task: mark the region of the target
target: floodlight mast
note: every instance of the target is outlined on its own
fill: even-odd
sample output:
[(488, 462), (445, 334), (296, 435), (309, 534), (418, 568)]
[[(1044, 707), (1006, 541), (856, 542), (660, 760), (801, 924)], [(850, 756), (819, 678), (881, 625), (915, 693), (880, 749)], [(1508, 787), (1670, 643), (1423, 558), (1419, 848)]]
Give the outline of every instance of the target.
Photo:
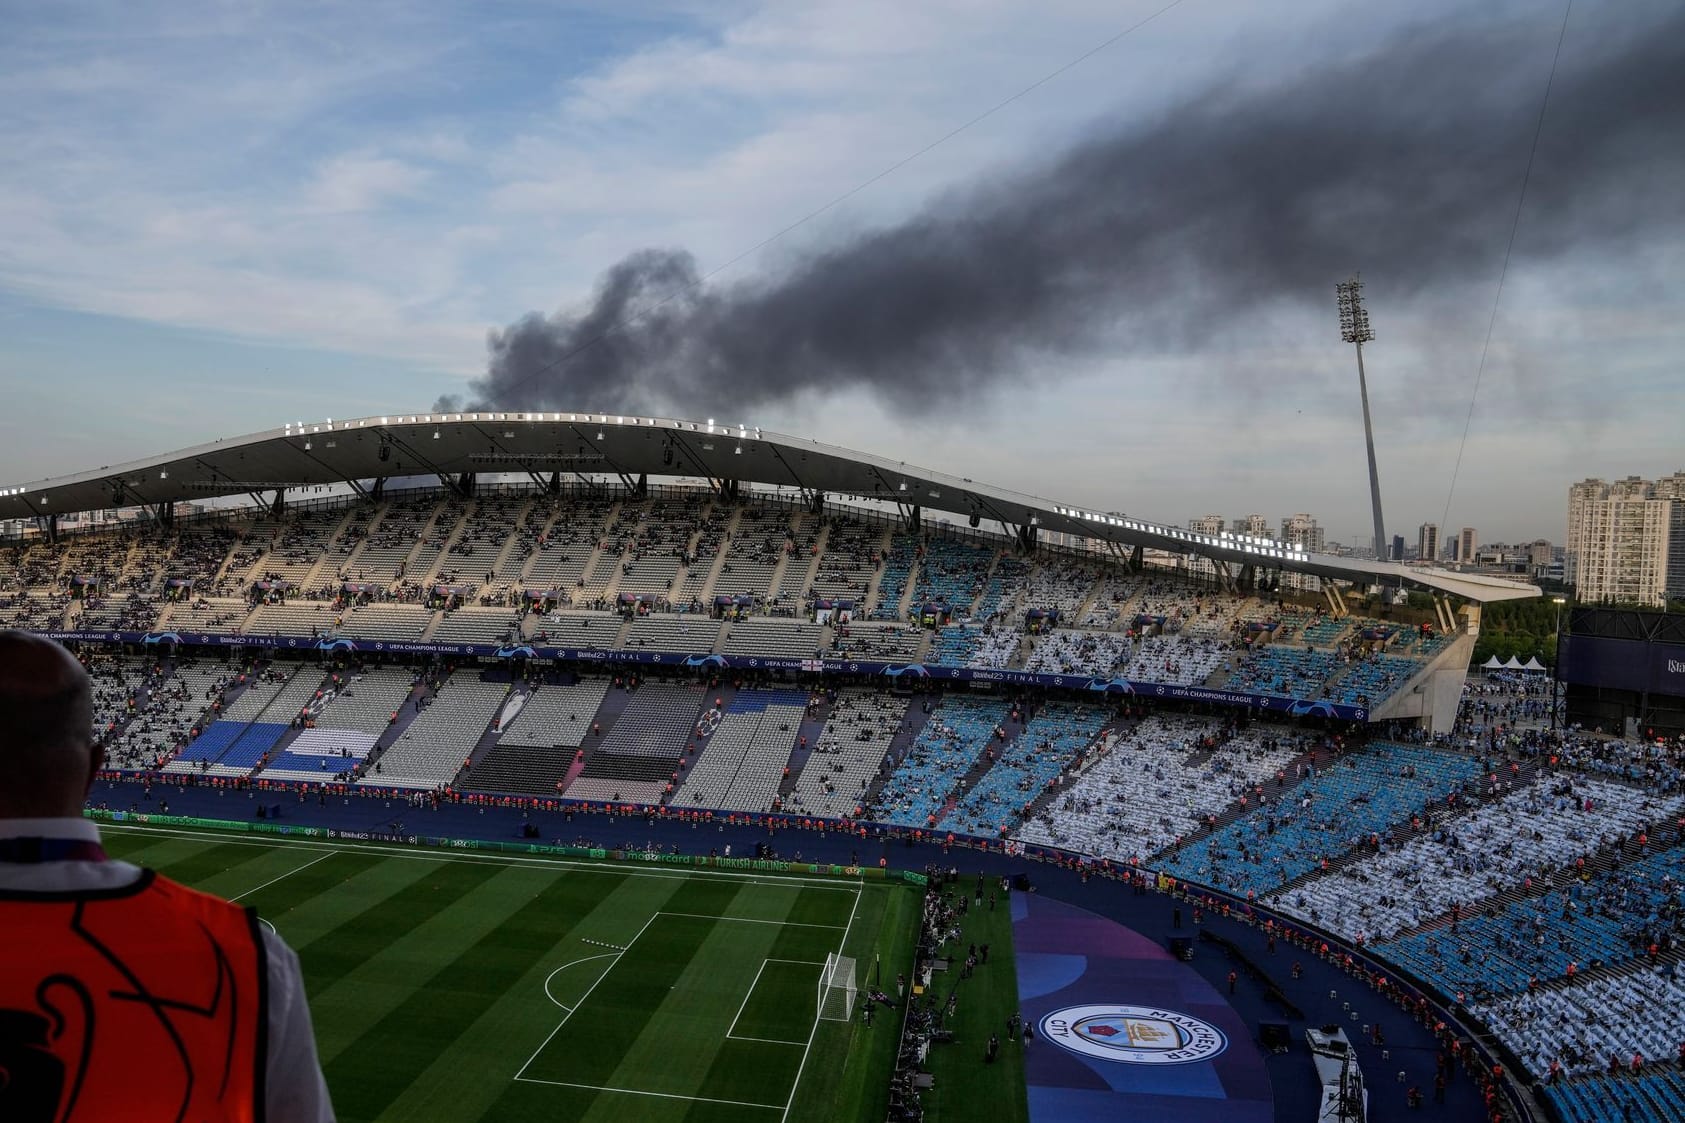
[(1362, 299), (1362, 281), (1356, 273), (1350, 279), (1335, 286), (1343, 341), (1355, 345), (1367, 452), (1372, 508), (1375, 558), (1379, 562), (1388, 560), (1385, 539), (1373, 432), (1363, 359), (1363, 343), (1375, 340)]

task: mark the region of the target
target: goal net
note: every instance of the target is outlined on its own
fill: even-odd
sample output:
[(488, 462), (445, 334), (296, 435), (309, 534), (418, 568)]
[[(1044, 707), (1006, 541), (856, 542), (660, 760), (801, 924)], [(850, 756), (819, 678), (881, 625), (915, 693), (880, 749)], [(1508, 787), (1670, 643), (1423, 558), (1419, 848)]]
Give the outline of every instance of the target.
[(852, 1017), (857, 993), (854, 958), (829, 953), (819, 980), (818, 1009), (821, 1020), (847, 1021)]

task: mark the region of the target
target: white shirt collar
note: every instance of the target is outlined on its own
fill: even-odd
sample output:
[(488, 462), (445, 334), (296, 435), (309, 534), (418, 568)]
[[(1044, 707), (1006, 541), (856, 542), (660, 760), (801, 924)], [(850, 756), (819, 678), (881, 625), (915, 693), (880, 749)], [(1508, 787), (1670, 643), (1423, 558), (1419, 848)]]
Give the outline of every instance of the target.
[(92, 821), (78, 817), (51, 817), (47, 818), (0, 818), (0, 839), (13, 838), (45, 838), (93, 842), (98, 844), (100, 837), (97, 825)]

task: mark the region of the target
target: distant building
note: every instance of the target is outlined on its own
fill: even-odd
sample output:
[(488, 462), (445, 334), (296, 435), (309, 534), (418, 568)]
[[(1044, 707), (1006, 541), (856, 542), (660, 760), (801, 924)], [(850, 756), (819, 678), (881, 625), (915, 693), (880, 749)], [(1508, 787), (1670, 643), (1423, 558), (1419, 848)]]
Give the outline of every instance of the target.
[[(1208, 515), (1190, 518), (1186, 525), (1186, 529), (1197, 534), (1218, 535), (1224, 533), (1225, 521), (1221, 515)], [(1187, 569), (1191, 575), (1213, 579), (1216, 575), (1216, 567), (1210, 559), (1201, 555), (1191, 553), (1184, 558)]]
[(1234, 530), (1239, 533), (1257, 537), (1271, 536), (1271, 531), (1268, 521), (1262, 514), (1251, 514), (1235, 521)]
[(1475, 559), (1478, 545), (1478, 535), (1474, 527), (1463, 527), (1456, 542), (1456, 553), (1455, 560), (1464, 563), (1473, 563)]
[(1325, 541), (1325, 532), (1318, 524), (1316, 519), (1308, 513), (1297, 513), (1281, 520), (1280, 539), (1283, 543), (1302, 546), (1309, 552), (1323, 552)]
[[(1325, 552), (1325, 531), (1309, 513), (1297, 513), (1281, 520), (1280, 539), (1284, 544), (1300, 546), (1307, 551), (1318, 553)], [(1283, 586), (1303, 591), (1317, 591), (1321, 588), (1320, 579), (1309, 575), (1284, 573), (1282, 579)]]
[(1653, 482), (1634, 476), (1610, 483), (1592, 478), (1569, 486), (1564, 579), (1574, 586), (1578, 600), (1594, 603), (1620, 603), (1658, 607), (1675, 598), (1685, 598), (1685, 471)]
[(1421, 524), (1418, 534), (1418, 557), (1422, 562), (1433, 563), (1438, 561), (1440, 553), (1440, 541), (1439, 528), (1437, 524), (1429, 522)]
[(1391, 544), (1391, 560), (1398, 562), (1403, 562), (1405, 555), (1405, 540), (1402, 535), (1395, 534), (1392, 539)]

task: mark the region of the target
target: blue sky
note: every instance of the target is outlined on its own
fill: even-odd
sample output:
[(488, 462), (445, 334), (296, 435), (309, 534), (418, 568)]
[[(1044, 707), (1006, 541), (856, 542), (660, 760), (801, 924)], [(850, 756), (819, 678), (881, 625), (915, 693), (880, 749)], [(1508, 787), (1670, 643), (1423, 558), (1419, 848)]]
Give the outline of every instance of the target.
[[(0, 286), (0, 479), (23, 482), (302, 418), (420, 409), (485, 371), (487, 334), (526, 313), (578, 307), (603, 269), (643, 247), (686, 247), (710, 271), (1156, 10), (1165, 2), (793, 0), (777, 3), (282, 3), (185, 1), (14, 6), (0, 48)], [(1331, 310), (1324, 319), (1286, 308), (1262, 329), (1171, 352), (1035, 355), (983, 398), (911, 416), (861, 394), (824, 394), (745, 419), (1059, 497), (1176, 522), (1198, 514), (1316, 512), (1336, 539), (1366, 535), (1367, 501), (1350, 352), (1339, 345)], [(1577, 256), (1510, 274), (1449, 522), (1479, 526), (1484, 540), (1561, 536), (1567, 483), (1587, 475), (1659, 474), (1685, 467), (1681, 246), (1671, 227), (1627, 257)], [(721, 281), (775, 271), (794, 256), (894, 222), (954, 188), (999, 182), (1103, 127), (1152, 120), (1177, 100), (1220, 83), (1263, 86), (1303, 69), (1360, 55), (1408, 21), (1518, 20), (1545, 75), (1562, 7), (1518, 0), (1469, 13), (1447, 0), (1398, 7), (1330, 0), (1274, 4), (1186, 0), (1136, 32), (733, 267)], [(1441, 518), (1500, 264), (1440, 299), (1389, 292), (1386, 276), (1367, 278), (1379, 339), (1369, 353), (1389, 531)], [(1577, 3), (1563, 56), (1631, 6)]]

